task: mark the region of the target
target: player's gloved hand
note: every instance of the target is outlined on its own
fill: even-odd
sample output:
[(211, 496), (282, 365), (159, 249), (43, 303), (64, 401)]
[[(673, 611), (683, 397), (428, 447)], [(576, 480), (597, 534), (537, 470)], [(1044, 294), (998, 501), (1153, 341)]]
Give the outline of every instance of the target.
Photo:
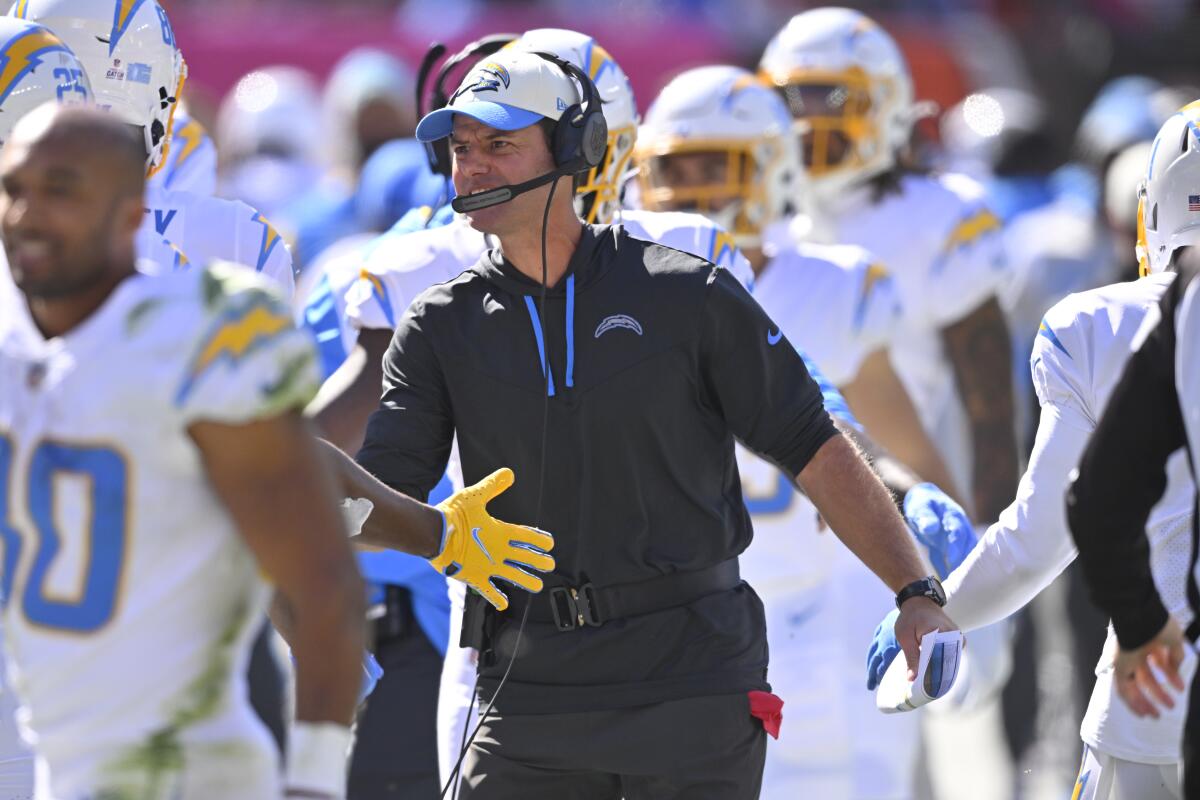
[(512, 485), (515, 478), (511, 469), (501, 468), (473, 486), (457, 492), (436, 507), (444, 516), (443, 542), (439, 554), (430, 560), (435, 569), (474, 588), (499, 611), (509, 606), (508, 597), (494, 585), (493, 580), (499, 578), (536, 594), (543, 588), (542, 580), (521, 567), (543, 572), (553, 571), (555, 560), (546, 553), (554, 547), (552, 535), (534, 528), (507, 523), (490, 517), (485, 506)]
[(867, 656), (867, 689), (873, 691), (879, 684), (895, 657), (902, 651), (895, 634), (895, 626), (899, 613), (899, 609), (893, 609), (876, 628)]
[(904, 499), (903, 507), (906, 520), (919, 542), (927, 548), (932, 564), (940, 579), (944, 579), (961, 563), (977, 542), (974, 529), (963, 508), (936, 486), (930, 483), (921, 483), (909, 490)]
[(370, 651), (364, 651), (363, 658), (363, 667), (364, 673), (356, 705), (361, 705), (370, 695), (383, 675), (384, 671), (374, 656)]

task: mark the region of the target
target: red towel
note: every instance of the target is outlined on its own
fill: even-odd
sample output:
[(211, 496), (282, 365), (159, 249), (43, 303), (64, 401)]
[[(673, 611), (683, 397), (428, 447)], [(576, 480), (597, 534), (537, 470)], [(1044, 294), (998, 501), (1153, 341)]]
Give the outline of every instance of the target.
[(760, 691), (748, 691), (751, 715), (760, 720), (764, 730), (774, 738), (778, 739), (781, 726), (783, 720), (782, 709), (784, 701), (772, 693)]

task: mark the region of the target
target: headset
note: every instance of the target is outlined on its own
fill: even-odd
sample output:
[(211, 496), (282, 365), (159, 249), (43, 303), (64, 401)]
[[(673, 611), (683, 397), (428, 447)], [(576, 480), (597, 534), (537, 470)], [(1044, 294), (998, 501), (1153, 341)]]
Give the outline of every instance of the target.
[[(555, 169), (531, 180), (455, 198), (451, 204), (456, 212), (463, 213), (497, 205), (565, 176), (586, 172), (602, 163), (608, 144), (607, 123), (603, 114), (599, 93), (589, 75), (572, 63), (547, 52), (534, 52), (554, 65), (580, 85), (582, 101), (565, 109), (556, 123), (551, 146)], [(439, 71), (434, 84), (430, 110), (445, 107), (450, 101), (445, 92), (444, 81), (451, 70), (466, 59), (491, 55), (514, 41), (516, 37), (497, 35), (477, 40), (447, 60)], [(452, 168), (448, 139), (441, 139), (427, 145), (431, 170), (448, 178)], [(442, 45), (434, 45), (426, 55), (418, 79), (418, 109), (426, 113), (423, 107), (424, 85), (433, 64), (446, 51)]]

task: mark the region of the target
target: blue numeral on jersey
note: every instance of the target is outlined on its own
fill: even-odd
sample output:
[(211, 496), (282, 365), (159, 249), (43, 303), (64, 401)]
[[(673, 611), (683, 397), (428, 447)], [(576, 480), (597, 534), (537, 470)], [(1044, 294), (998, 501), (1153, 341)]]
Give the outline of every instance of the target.
[(7, 438), (0, 436), (0, 539), (3, 543), (4, 551), (2, 568), (4, 572), (0, 576), (0, 603), (5, 608), (11, 595), (11, 588), (21, 548), (21, 537), (7, 522), (10, 518), (8, 503), (9, 502), (10, 480), (13, 452), (12, 442)]
[[(42, 626), (83, 633), (97, 630), (108, 622), (115, 609), (126, 544), (127, 506), (127, 467), (121, 455), (110, 448), (73, 446), (54, 442), (43, 442), (32, 453), (28, 482), (28, 511), (38, 535), (37, 549), (24, 589), (20, 591), (22, 608), (28, 621)], [(89, 512), (86, 516), (86, 566), (81, 588), (74, 597), (53, 597), (48, 594), (46, 580), (63, 543), (55, 518), (56, 478), (75, 476), (86, 480)], [(5, 598), (9, 598), (22, 541), (17, 533), (0, 522), (0, 535), (5, 545), (2, 582)], [(0, 440), (0, 495), (7, 495), (12, 463), (12, 446), (7, 440)], [(7, 507), (0, 498), (0, 520), (7, 519)]]
[(173, 30), (165, 11), (160, 7), (156, 6), (156, 10), (160, 23), (163, 43), (174, 48), (176, 44)]

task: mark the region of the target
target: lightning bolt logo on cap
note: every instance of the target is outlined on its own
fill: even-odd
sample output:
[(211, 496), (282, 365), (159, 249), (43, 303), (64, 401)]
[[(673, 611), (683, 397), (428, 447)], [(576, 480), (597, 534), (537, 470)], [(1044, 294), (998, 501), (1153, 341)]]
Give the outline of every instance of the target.
[(48, 30), (39, 26), (35, 26), (8, 41), (0, 51), (0, 104), (4, 103), (23, 77), (32, 72), (42, 64), (42, 58), (52, 52), (72, 53), (65, 44)]

